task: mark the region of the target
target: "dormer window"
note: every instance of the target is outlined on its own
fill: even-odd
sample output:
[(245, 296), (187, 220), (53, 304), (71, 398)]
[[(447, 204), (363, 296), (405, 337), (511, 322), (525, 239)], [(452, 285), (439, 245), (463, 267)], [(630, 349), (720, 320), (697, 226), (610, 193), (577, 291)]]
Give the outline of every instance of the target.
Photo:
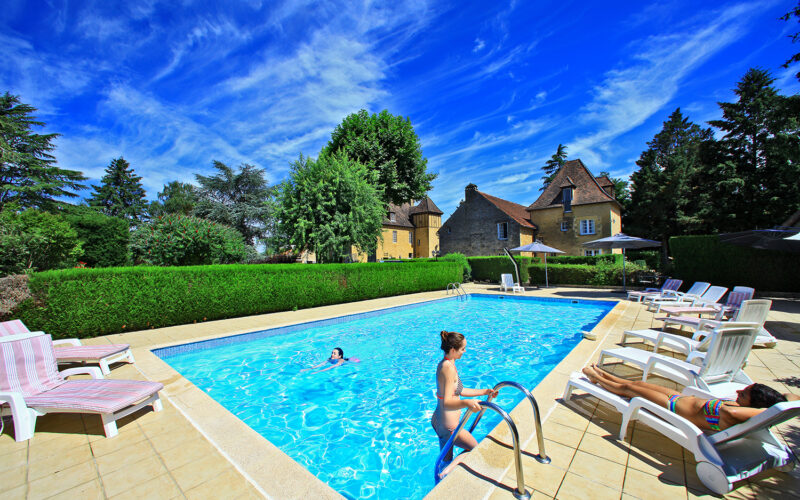
[(389, 212), (389, 217), (388, 215), (389, 221), (394, 222), (396, 221), (396, 216), (395, 212)]
[(571, 212), (571, 206), (573, 193), (571, 187), (562, 188), (562, 203), (564, 212)]

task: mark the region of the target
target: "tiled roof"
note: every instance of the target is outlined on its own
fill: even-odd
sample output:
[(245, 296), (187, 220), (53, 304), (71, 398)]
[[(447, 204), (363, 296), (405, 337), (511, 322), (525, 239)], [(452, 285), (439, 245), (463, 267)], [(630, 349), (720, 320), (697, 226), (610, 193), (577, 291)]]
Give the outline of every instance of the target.
[(614, 186), (614, 184), (607, 176), (603, 175), (604, 176), (599, 176), (595, 178), (600, 186), (604, 188), (608, 186)]
[(529, 211), (561, 206), (561, 187), (564, 182), (572, 182), (575, 186), (573, 191), (572, 206), (578, 205), (605, 202), (619, 203), (603, 189), (598, 181), (584, 165), (580, 159), (568, 161), (559, 169), (551, 182), (536, 201), (527, 208)]
[[(390, 203), (387, 209), (387, 217), (384, 218), (382, 225), (387, 226), (395, 226), (413, 228), (409, 211), (412, 206), (408, 203), (399, 206)], [(395, 214), (395, 221), (391, 221), (388, 217), (388, 213), (392, 212)]]
[(525, 227), (536, 229), (536, 226), (530, 221), (530, 215), (525, 206), (499, 198), (487, 194), (476, 190), (477, 193), (482, 196), (522, 226)]
[(443, 213), (427, 195), (415, 206), (409, 210), (409, 215), (417, 213), (431, 213), (435, 214), (442, 215)]

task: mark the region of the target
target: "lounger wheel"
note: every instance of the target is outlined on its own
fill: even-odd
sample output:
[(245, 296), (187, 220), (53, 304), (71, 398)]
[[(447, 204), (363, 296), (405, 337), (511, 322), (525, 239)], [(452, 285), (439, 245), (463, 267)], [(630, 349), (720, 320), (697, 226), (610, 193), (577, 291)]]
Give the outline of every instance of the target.
[(708, 489), (717, 494), (722, 495), (726, 494), (731, 491), (732, 485), (728, 478), (721, 468), (708, 462), (699, 462), (696, 467), (697, 474), (700, 480)]
[(776, 470), (787, 473), (792, 471), (795, 467), (796, 463), (793, 459), (786, 464), (782, 466), (776, 467)]

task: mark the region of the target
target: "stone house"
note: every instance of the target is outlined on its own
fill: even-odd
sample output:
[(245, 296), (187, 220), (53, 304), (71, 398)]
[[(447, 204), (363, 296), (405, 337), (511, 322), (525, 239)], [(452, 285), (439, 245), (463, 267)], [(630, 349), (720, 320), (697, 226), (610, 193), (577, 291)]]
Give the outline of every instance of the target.
[(503, 247), (513, 248), (533, 242), (537, 227), (531, 220), (526, 207), (479, 191), (475, 184), (469, 184), (465, 189), (465, 199), (444, 223), (439, 231), (439, 237), (442, 254), (457, 252), (470, 256), (491, 255), (503, 255)]
[(459, 252), (469, 256), (492, 255), (503, 255), (503, 247), (512, 248), (530, 243), (537, 239), (549, 246), (560, 249), (568, 255), (595, 255), (602, 251), (582, 248), (583, 243), (621, 232), (621, 208), (614, 196), (612, 181), (605, 176), (594, 177), (580, 159), (567, 161), (556, 174), (551, 183), (529, 207), (480, 192), (474, 184), (469, 184), (465, 189), (465, 199), (451, 216), (442, 225), (439, 234), (442, 253)]
[(389, 204), (386, 217), (382, 225), (382, 242), (379, 238), (376, 254), (372, 255), (358, 254), (356, 260), (362, 262), (389, 259), (402, 259), (428, 257), (434, 257), (434, 251), (439, 250), (439, 236), (437, 232), (441, 225), (441, 217), (443, 213), (428, 196), (415, 205), (413, 201), (400, 205)]
[(586, 242), (610, 236), (621, 232), (621, 208), (614, 195), (613, 184), (606, 176), (594, 177), (580, 159), (568, 161), (560, 168), (551, 182), (535, 202), (527, 208), (531, 219), (538, 227), (537, 238), (547, 245), (562, 250), (568, 255), (594, 255), (602, 253), (600, 249), (586, 249), (581, 245)]

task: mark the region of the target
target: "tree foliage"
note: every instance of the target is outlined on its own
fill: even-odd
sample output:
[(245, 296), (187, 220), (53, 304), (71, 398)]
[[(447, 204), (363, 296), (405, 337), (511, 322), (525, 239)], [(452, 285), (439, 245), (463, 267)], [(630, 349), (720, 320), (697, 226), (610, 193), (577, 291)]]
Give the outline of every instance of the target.
[(378, 173), (341, 153), (330, 155), (323, 152), (317, 160), (301, 157), (293, 164), (290, 178), (283, 185), (279, 209), (280, 233), (287, 237), (287, 242), (300, 250), (306, 249), (316, 253), (319, 262), (337, 262), (350, 255), (352, 246), (365, 253), (374, 253), (381, 233), (381, 226), (385, 213), (385, 206), (376, 187)]
[(85, 188), (79, 183), (86, 179), (80, 172), (58, 168), (52, 152), (55, 148), (52, 142), (60, 134), (37, 134), (32, 132), (32, 127), (41, 127), (46, 125), (31, 115), (37, 109), (21, 102), (19, 97), (7, 92), (0, 96), (0, 211), (7, 203), (15, 203), (22, 208), (35, 207), (49, 209), (59, 204), (56, 198), (77, 196), (73, 191)]
[(134, 225), (146, 219), (146, 209), (147, 205), (144, 190), (141, 183), (141, 177), (135, 174), (131, 166), (124, 158), (120, 157), (112, 160), (107, 168), (99, 186), (92, 186), (94, 192), (87, 200), (89, 205), (98, 209), (105, 215), (126, 219)]
[(198, 200), (193, 213), (197, 216), (233, 227), (242, 234), (248, 244), (253, 245), (273, 233), (274, 219), (274, 199), (275, 189), (269, 186), (264, 176), (264, 171), (252, 165), (242, 163), (238, 172), (221, 162), (215, 160), (213, 164), (218, 173), (212, 176), (195, 175), (200, 186)]
[(178, 266), (212, 264), (225, 264), (243, 262), (256, 255), (255, 249), (245, 244), (243, 237), (236, 229), (204, 219), (176, 214), (157, 217), (132, 232), (130, 246), (131, 254), (135, 263), (162, 266)]
[(623, 215), (626, 232), (661, 241), (665, 260), (668, 238), (673, 235), (690, 233), (700, 227), (702, 222), (697, 216), (696, 193), (697, 172), (701, 168), (700, 153), (702, 144), (712, 139), (713, 135), (711, 129), (704, 129), (685, 118), (678, 107), (663, 124), (662, 130), (648, 143), (648, 149), (642, 153), (636, 163), (639, 168), (631, 176), (631, 199), (627, 212)]
[(88, 267), (106, 267), (125, 266), (128, 261), (128, 247), (130, 236), (129, 222), (124, 219), (105, 215), (92, 208), (85, 206), (66, 205), (64, 210), (65, 218), (75, 230), (82, 245), (82, 252), (78, 259)]
[[(800, 23), (800, 2), (799, 0), (796, 7), (784, 15), (780, 19), (786, 21), (790, 21), (792, 17), (797, 18), (797, 22)], [(800, 62), (800, 51), (789, 58), (783, 65), (784, 68), (788, 68), (792, 64)], [(789, 36), (794, 44), (800, 41), (800, 31), (798, 31)], [(800, 80), (800, 71), (795, 75), (798, 80)]]
[(22, 211), (18, 210), (18, 205), (12, 204), (6, 206), (0, 213), (0, 271), (3, 275), (20, 273), (26, 271), (37, 271), (75, 266), (78, 257), (82, 252), (77, 233), (61, 215), (42, 211), (30, 208)]
[(395, 116), (384, 110), (377, 114), (369, 114), (363, 109), (356, 113), (347, 116), (332, 134), (331, 139), (320, 154), (331, 157), (336, 153), (343, 152), (349, 158), (365, 165), (377, 173), (376, 182), (385, 205), (392, 202), (399, 205), (414, 199), (422, 199), (431, 188), (431, 183), (437, 175), (426, 173), (427, 159), (423, 157), (419, 139), (409, 119)]
[(557, 150), (545, 164), (542, 168), (544, 175), (542, 178), (543, 186), (539, 189), (542, 191), (547, 188), (547, 187), (555, 176), (557, 172), (567, 161), (567, 148), (563, 144), (559, 144)]
[(154, 217), (169, 214), (174, 214), (191, 215), (193, 212), (199, 200), (199, 191), (194, 185), (187, 183), (183, 183), (176, 180), (164, 185), (163, 191), (159, 192), (156, 201), (151, 202), (149, 209), (150, 216)]
[(622, 207), (624, 213), (630, 202), (630, 197), (629, 182), (621, 178), (612, 178), (610, 173), (606, 171), (602, 171), (598, 176), (606, 176), (613, 184), (614, 196)]

